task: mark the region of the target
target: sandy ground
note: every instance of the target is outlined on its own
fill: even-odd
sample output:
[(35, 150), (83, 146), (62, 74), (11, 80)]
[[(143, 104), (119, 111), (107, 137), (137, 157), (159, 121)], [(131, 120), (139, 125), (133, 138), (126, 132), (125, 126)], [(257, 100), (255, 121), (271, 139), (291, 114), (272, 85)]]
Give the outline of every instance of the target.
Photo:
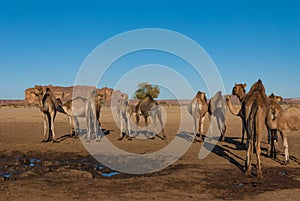
[[(300, 132), (291, 132), (288, 139), (290, 147), (290, 164), (283, 165), (283, 155), (279, 154), (277, 159), (272, 159), (266, 155), (267, 141), (266, 130), (262, 144), (262, 160), (264, 179), (261, 181), (256, 179), (255, 156), (253, 163), (253, 177), (245, 177), (243, 167), (246, 153), (244, 145), (240, 145), (241, 131), (241, 121), (227, 112), (227, 129), (225, 142), (218, 142), (211, 153), (201, 161), (198, 157), (202, 142), (193, 143), (182, 157), (175, 163), (157, 172), (139, 175), (120, 173), (103, 166), (88, 153), (79, 139), (69, 138), (69, 125), (66, 115), (58, 114), (55, 123), (56, 134), (61, 143), (41, 143), (43, 136), (43, 125), (41, 115), (37, 108), (0, 108), (0, 200), (299, 200), (300, 194)], [(179, 132), (180, 116), (179, 106), (164, 107), (167, 115), (165, 130), (167, 138), (166, 142), (158, 137), (153, 140), (134, 139), (130, 141), (126, 139), (120, 141), (116, 140), (119, 135), (119, 130), (114, 122), (109, 108), (105, 108), (102, 112), (102, 126), (106, 131), (106, 138), (117, 147), (128, 152), (142, 154), (153, 153), (167, 146)], [(209, 128), (207, 118), (205, 124), (205, 132)]]

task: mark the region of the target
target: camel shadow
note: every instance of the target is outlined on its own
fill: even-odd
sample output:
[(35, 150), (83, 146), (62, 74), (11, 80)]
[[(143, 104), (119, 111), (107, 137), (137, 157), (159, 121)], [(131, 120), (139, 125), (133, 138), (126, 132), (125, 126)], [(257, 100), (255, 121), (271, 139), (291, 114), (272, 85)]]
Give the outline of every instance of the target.
[[(74, 134), (71, 135), (70, 133), (64, 135), (56, 139), (56, 142), (59, 143), (69, 138), (71, 139), (75, 139), (86, 136), (87, 132), (87, 129), (80, 129), (77, 135), (78, 136), (74, 136)], [(101, 129), (100, 133), (98, 130), (98, 134), (100, 137), (101, 139), (104, 136), (108, 135), (114, 130), (111, 130)], [(94, 135), (93, 134), (92, 139), (94, 139), (97, 137)]]
[(154, 132), (145, 130), (133, 131), (131, 129), (132, 136), (133, 138), (137, 138), (139, 135), (143, 135), (145, 138), (150, 139), (154, 139), (156, 138), (152, 138), (154, 137), (152, 136), (160, 138), (162, 140), (166, 140), (158, 134)]
[(242, 161), (246, 161), (244, 159), (230, 151), (230, 150), (220, 146), (219, 145), (210, 143), (206, 141), (203, 146), (208, 150), (211, 150), (211, 152), (227, 160), (232, 164), (239, 168), (242, 172), (244, 172), (244, 168), (243, 164), (241, 164), (236, 160), (238, 159)]
[[(194, 134), (194, 133), (184, 131), (180, 131), (177, 135), (176, 133), (176, 137), (179, 137), (187, 141), (192, 142)], [(201, 134), (202, 141), (200, 139), (199, 141), (200, 135), (200, 134), (197, 134), (196, 137), (195, 142), (202, 142), (204, 140), (202, 139), (206, 136), (202, 135)]]
[(225, 142), (231, 144), (235, 146), (235, 148), (233, 148), (227, 145), (222, 145), (224, 146), (231, 149), (238, 150), (246, 150), (246, 146), (245, 144), (241, 144), (241, 143), (238, 139), (240, 138), (236, 137), (225, 137), (224, 143)]
[[(59, 143), (69, 138), (75, 138), (76, 137), (70, 136), (69, 132), (68, 134), (66, 134), (56, 139), (56, 142)], [(76, 138), (77, 138), (77, 137)]]
[[(277, 157), (275, 159), (273, 156), (272, 160), (280, 164), (281, 165), (288, 165), (284, 162), (284, 157), (285, 157), (284, 153), (277, 153)], [(292, 161), (299, 164), (297, 165), (300, 165), (300, 159), (297, 158), (297, 157), (290, 155), (289, 157), (289, 161)], [(283, 159), (279, 159), (278, 156), (282, 157)]]

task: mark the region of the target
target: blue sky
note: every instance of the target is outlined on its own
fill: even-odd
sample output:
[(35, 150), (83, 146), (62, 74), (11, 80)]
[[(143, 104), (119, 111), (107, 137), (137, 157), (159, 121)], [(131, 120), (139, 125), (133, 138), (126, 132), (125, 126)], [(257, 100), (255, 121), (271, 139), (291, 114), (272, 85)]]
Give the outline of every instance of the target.
[[(300, 67), (300, 3), (296, 1), (229, 1), (158, 1), (154, 0), (150, 1), (46, 1), (13, 1), (0, 1), (0, 65), (1, 69), (0, 90), (0, 99), (23, 99), (25, 89), (36, 84), (69, 86), (73, 85), (82, 63), (94, 48), (108, 39), (120, 33), (135, 29), (148, 28), (160, 28), (167, 29), (181, 33), (192, 39), (205, 49), (216, 65), (224, 82), (226, 92), (230, 93), (234, 83), (246, 82), (249, 86), (259, 78), (263, 79), (268, 95), (272, 92), (287, 97), (300, 97), (299, 83)], [(182, 61), (168, 60), (169, 56), (144, 52), (144, 54), (135, 54), (131, 59), (123, 59), (116, 68), (116, 72), (125, 72), (117, 69), (126, 66), (150, 63), (159, 63), (170, 66), (181, 73), (186, 71)], [(193, 72), (186, 73), (187, 79), (189, 75), (194, 90), (207, 90), (202, 81), (193, 81)], [(109, 87), (113, 87), (118, 76), (114, 77), (115, 73), (111, 73), (103, 83)], [(153, 62), (150, 58), (155, 58)]]

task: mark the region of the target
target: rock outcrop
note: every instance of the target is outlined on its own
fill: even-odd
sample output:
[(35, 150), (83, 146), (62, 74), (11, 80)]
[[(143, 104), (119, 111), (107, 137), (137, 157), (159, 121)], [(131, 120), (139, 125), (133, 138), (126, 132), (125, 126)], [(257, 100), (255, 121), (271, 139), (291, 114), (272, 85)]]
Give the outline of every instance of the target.
[[(73, 95), (73, 91), (74, 93), (74, 97), (81, 96), (85, 96), (93, 90), (96, 88), (92, 86), (76, 86), (76, 90), (74, 91), (75, 86), (65, 87), (48, 85), (50, 86), (42, 86), (44, 90), (48, 87), (53, 93), (56, 98), (59, 98), (64, 102), (71, 99)], [(28, 104), (34, 104), (38, 103), (38, 99), (37, 98), (32, 92), (34, 88), (29, 88), (25, 90), (25, 103)], [(97, 94), (104, 94), (105, 92), (106, 98), (106, 106), (110, 106), (113, 90), (114, 89), (105, 87), (100, 89), (97, 88)]]

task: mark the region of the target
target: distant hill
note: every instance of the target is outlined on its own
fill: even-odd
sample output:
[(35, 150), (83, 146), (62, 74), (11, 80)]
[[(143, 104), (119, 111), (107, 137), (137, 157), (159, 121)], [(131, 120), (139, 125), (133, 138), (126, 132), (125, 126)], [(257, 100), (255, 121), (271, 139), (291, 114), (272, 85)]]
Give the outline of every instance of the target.
[[(24, 100), (6, 100), (4, 99), (0, 100), (0, 105), (16, 105), (33, 104), (37, 104), (37, 99), (35, 95), (31, 93), (33, 89), (34, 88), (29, 88), (25, 90), (25, 96)], [(57, 98), (59, 98), (64, 101), (71, 99), (74, 87), (72, 86), (67, 87), (57, 86), (47, 85), (49, 86), (41, 86), (44, 88), (49, 87)], [(105, 93), (107, 98), (106, 101), (108, 107), (111, 103), (111, 99), (113, 95), (113, 93), (118, 96), (123, 92), (118, 91), (114, 91), (112, 88), (104, 87), (100, 89), (97, 89), (97, 92)], [(178, 104), (186, 105), (188, 104), (192, 101), (187, 99), (178, 100), (174, 99), (175, 100), (158, 100), (159, 103), (163, 105), (163, 104), (170, 105), (180, 105)], [(300, 98), (283, 98), (283, 103), (292, 104), (300, 104)], [(76, 86), (80, 88), (80, 91), (84, 93), (88, 89), (94, 88), (95, 87), (87, 86)], [(235, 104), (239, 104), (239, 100), (236, 96), (232, 96), (231, 101)], [(132, 105), (133, 104), (137, 104), (139, 100), (131, 100)]]

